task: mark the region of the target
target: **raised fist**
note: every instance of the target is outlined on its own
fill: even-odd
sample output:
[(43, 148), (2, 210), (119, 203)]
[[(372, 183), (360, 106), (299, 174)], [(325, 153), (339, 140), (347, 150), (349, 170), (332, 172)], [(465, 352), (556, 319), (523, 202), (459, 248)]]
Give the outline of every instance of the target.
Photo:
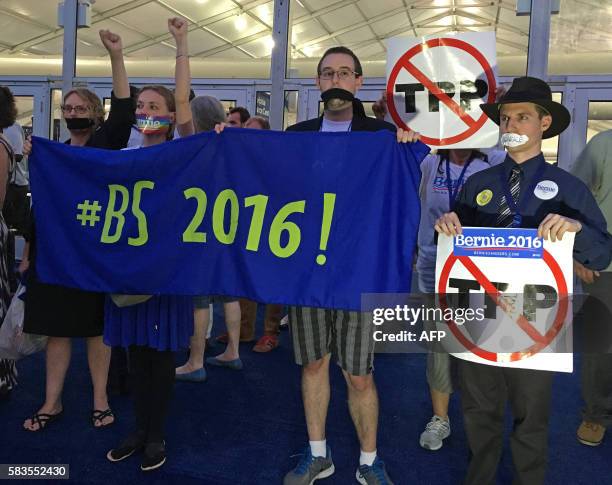
[(122, 41), (119, 35), (115, 34), (108, 30), (100, 30), (99, 33), (102, 42), (106, 49), (110, 52), (118, 52), (122, 50)]
[(169, 31), (175, 39), (186, 36), (188, 31), (188, 22), (184, 19), (177, 17), (168, 19), (168, 29)]

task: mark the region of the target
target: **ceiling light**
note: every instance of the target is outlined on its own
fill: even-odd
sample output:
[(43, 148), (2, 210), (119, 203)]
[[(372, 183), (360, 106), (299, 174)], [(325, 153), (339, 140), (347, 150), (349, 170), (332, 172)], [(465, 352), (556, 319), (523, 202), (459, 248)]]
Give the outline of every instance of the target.
[(312, 57), (314, 53), (318, 48), (317, 46), (309, 45), (310, 46), (305, 46), (302, 50), (307, 57)]
[(274, 48), (275, 44), (274, 40), (273, 40), (272, 36), (268, 36), (263, 39), (267, 49), (271, 51)]
[(237, 15), (234, 21), (234, 25), (237, 30), (241, 31), (247, 28), (247, 21), (245, 15), (240, 14), (242, 15)]

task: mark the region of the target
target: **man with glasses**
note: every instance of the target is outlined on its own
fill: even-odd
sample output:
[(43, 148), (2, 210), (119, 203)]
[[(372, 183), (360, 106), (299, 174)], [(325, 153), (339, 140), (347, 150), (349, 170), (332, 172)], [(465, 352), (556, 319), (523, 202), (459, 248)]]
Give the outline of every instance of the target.
[[(373, 351), (374, 345), (366, 314), (358, 312), (304, 307), (291, 307), (289, 312), (296, 363), (302, 366), (302, 394), (309, 439), (309, 443), (298, 465), (284, 477), (284, 485), (308, 485), (319, 479), (332, 475), (334, 471), (330, 448), (326, 442), (325, 425), (330, 397), (329, 368), (332, 352), (335, 360), (341, 368), (347, 383), (349, 409), (361, 446), (361, 453), (356, 478), (359, 483), (382, 485), (392, 484), (382, 461), (377, 457), (376, 446), (378, 415), (378, 397), (372, 373)], [(318, 63), (316, 83), (321, 91), (325, 107), (323, 116), (296, 124), (287, 129), (293, 131), (320, 131), (335, 132), (388, 130), (396, 133), (396, 126), (389, 123), (365, 116), (362, 104), (353, 97), (363, 83), (363, 71), (359, 60), (350, 49), (341, 46), (328, 49)], [(397, 130), (398, 142), (411, 142), (418, 140), (418, 134), (411, 131)]]

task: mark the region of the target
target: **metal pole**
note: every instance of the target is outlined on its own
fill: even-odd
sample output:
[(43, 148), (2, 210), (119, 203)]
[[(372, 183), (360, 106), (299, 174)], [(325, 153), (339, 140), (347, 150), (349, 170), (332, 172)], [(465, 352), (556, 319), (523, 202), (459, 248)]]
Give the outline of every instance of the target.
[[(74, 79), (76, 72), (76, 44), (77, 34), (78, 0), (64, 0), (63, 11), (63, 20), (64, 26), (62, 68), (62, 100), (64, 95), (72, 89)], [(61, 140), (65, 139), (70, 136), (63, 122), (61, 125)]]
[(272, 87), (271, 91), (270, 110), (270, 125), (273, 130), (283, 130), (284, 100), (284, 86), (287, 69), (288, 50), (290, 45), (289, 40), (289, 12), (290, 0), (274, 0), (274, 10), (273, 33), (272, 38), (274, 42), (271, 58), (271, 83)]
[(548, 60), (551, 16), (552, 0), (531, 0), (531, 6), (527, 66), (527, 75), (545, 80), (547, 80), (548, 74)]

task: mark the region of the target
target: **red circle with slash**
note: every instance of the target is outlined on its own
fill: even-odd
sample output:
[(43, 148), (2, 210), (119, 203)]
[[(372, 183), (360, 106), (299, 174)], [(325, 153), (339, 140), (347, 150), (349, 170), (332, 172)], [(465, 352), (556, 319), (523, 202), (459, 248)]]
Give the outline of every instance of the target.
[[(568, 298), (567, 283), (560, 267), (549, 252), (544, 249), (543, 254), (543, 260), (553, 274), (557, 287), (559, 302), (559, 306), (552, 325), (544, 335), (540, 334), (522, 314), (515, 323), (522, 329), (534, 340), (534, 344), (521, 351), (511, 352), (509, 361), (518, 361), (532, 356), (550, 344), (558, 334), (562, 328), (566, 318), (568, 309)], [(489, 296), (498, 306), (505, 310), (501, 294), (469, 257), (450, 254), (442, 269), (438, 286), (438, 292), (440, 296), (440, 303), (443, 309), (448, 308), (446, 297), (446, 289), (451, 270), (457, 261), (461, 262), (468, 270)], [(447, 322), (448, 326), (456, 338), (467, 350), (484, 359), (495, 362), (501, 361), (497, 353), (488, 351), (479, 347), (461, 332), (456, 323), (452, 320)]]
[(393, 88), (400, 72), (404, 69), (432, 93), (467, 125), (467, 129), (459, 134), (445, 138), (434, 138), (421, 133), (421, 141), (429, 145), (444, 146), (458, 143), (465, 140), (476, 133), (486, 122), (488, 118), (484, 111), (478, 119), (474, 119), (468, 114), (452, 99), (411, 62), (412, 58), (427, 48), (444, 47), (451, 47), (459, 49), (474, 57), (482, 67), (488, 81), (488, 93), (487, 102), (492, 103), (495, 99), (496, 84), (493, 70), (484, 55), (469, 43), (455, 38), (437, 38), (416, 45), (401, 56), (394, 66), (389, 77), (386, 90), (387, 94), (389, 114), (398, 127), (409, 131), (409, 127), (401, 118), (395, 105)]

